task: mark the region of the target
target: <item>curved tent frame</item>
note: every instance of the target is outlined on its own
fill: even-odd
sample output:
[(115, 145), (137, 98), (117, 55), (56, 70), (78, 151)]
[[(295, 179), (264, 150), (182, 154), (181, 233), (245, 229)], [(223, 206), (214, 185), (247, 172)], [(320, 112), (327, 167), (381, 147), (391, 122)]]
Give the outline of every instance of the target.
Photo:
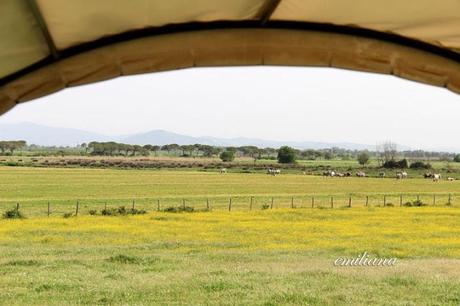
[(225, 21), (191, 22), (139, 29), (102, 37), (98, 39), (63, 48), (57, 47), (36, 2), (29, 0), (30, 7), (39, 25), (49, 51), (49, 55), (34, 63), (0, 78), (0, 115), (18, 103), (44, 96), (68, 87), (105, 80), (120, 76), (196, 67), (267, 65), (292, 66), (311, 66), (332, 67), (388, 74), (433, 85), (445, 87), (460, 94), (460, 54), (457, 49), (442, 46), (421, 40), (392, 33), (354, 26), (300, 21), (270, 20), (282, 0), (266, 0), (255, 18), (251, 20)]

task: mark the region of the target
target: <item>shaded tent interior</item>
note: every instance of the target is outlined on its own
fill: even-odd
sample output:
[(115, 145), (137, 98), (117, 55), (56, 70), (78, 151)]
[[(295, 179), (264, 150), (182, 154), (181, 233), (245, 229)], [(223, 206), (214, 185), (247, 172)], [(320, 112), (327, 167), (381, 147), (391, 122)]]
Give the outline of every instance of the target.
[(446, 88), (460, 94), (460, 0), (379, 1), (355, 0), (171, 0), (97, 0), (1, 0), (0, 5), (0, 115), (18, 103), (31, 100), (73, 86), (95, 82), (120, 76), (194, 67), (264, 65), (334, 67), (388, 74)]

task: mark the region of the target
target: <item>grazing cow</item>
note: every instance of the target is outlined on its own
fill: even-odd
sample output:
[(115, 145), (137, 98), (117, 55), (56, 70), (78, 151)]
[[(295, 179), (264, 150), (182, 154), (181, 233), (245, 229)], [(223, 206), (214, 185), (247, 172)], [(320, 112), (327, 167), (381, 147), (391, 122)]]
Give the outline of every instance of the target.
[(323, 172), (324, 177), (325, 176), (329, 176), (332, 177), (336, 176), (336, 172), (331, 170), (330, 170)]
[(433, 174), (431, 173), (424, 173), (424, 178), (426, 179), (434, 177), (433, 176)]
[(385, 172), (380, 172), (379, 175), (380, 178), (385, 178), (386, 174)]
[(276, 175), (281, 173), (281, 170), (279, 169), (270, 168), (267, 170), (267, 174), (269, 174), (275, 176), (276, 176)]
[(451, 182), (456, 180), (454, 179), (456, 178), (449, 177), (446, 179)]
[(335, 174), (337, 175), (335, 176), (340, 177), (345, 177), (345, 174), (339, 172)]
[(441, 178), (441, 174), (433, 174), (433, 182), (438, 182)]
[(396, 179), (400, 180), (402, 179), (406, 179), (408, 176), (407, 172), (398, 172), (396, 175)]
[(358, 171), (356, 174), (357, 177), (366, 177), (366, 174), (362, 171)]
[(223, 174), (227, 173), (227, 169), (225, 168), (221, 168), (220, 170), (220, 174)]
[(351, 177), (352, 175), (352, 173), (350, 172), (346, 172), (345, 175), (347, 177)]

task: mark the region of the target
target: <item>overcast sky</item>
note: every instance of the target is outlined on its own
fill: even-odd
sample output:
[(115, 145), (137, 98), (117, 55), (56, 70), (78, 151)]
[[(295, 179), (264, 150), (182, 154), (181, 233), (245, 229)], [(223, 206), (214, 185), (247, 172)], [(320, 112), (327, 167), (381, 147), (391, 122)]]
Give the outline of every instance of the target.
[(374, 144), (387, 140), (416, 148), (433, 148), (460, 147), (460, 96), (443, 89), (400, 79), (396, 77), (325, 68), (248, 67), (244, 68), (216, 68), (192, 69), (120, 78), (113, 80), (69, 89), (19, 106), (0, 118), (0, 123), (31, 122), (51, 126), (77, 128), (105, 134), (127, 134), (157, 129), (161, 129), (196, 136), (235, 137), (252, 137), (276, 140), (347, 142)]

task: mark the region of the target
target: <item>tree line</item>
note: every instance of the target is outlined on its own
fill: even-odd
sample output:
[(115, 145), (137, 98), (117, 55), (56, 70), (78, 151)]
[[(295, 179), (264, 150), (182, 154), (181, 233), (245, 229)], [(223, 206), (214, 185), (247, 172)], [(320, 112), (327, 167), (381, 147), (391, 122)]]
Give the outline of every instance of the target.
[(433, 152), (420, 150), (410, 151), (399, 151), (396, 144), (389, 142), (378, 145), (376, 151), (343, 149), (337, 147), (321, 149), (309, 149), (301, 150), (285, 146), (278, 149), (269, 147), (262, 148), (255, 146), (231, 146), (225, 147), (200, 144), (181, 145), (177, 144), (155, 145), (134, 145), (115, 142), (91, 142), (72, 147), (50, 147), (34, 145), (28, 145), (24, 140), (16, 140), (12, 141), (0, 141), (0, 154), (5, 155), (21, 154), (21, 152), (30, 152), (34, 155), (72, 155), (76, 154), (94, 156), (153, 156), (165, 155), (179, 157), (219, 157), (224, 161), (231, 161), (238, 157), (248, 157), (255, 160), (264, 159), (271, 159), (291, 163), (298, 159), (303, 160), (331, 160), (335, 159), (346, 160), (356, 160), (362, 165), (366, 165), (371, 159), (378, 160), (379, 166), (388, 167), (401, 167), (406, 159), (417, 160), (440, 160), (460, 162), (460, 154), (441, 152)]
[(18, 140), (14, 141), (0, 141), (0, 150), (3, 156), (6, 153), (14, 154), (15, 151), (22, 149), (27, 145), (26, 141), (21, 140)]

